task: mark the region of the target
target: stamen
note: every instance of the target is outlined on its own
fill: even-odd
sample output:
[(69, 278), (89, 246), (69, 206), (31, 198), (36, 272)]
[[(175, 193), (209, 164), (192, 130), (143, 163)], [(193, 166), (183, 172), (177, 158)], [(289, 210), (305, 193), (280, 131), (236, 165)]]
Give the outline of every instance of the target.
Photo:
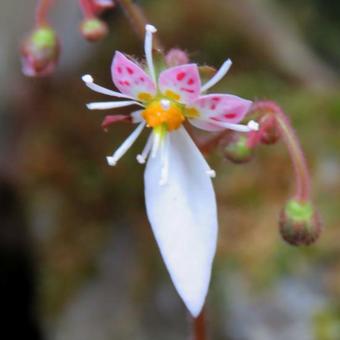
[(107, 102), (99, 102), (89, 103), (86, 105), (88, 109), (93, 110), (101, 110), (117, 108), (124, 107), (132, 105), (138, 105), (144, 107), (141, 103), (134, 101), (111, 101)]
[(230, 123), (218, 121), (213, 121), (212, 123), (215, 125), (228, 129), (230, 129), (239, 132), (249, 132), (253, 130), (254, 126), (251, 125), (253, 124), (250, 124), (251, 126), (240, 124)]
[(130, 99), (134, 100), (135, 98), (123, 94), (119, 92), (114, 91), (103, 87), (94, 83), (93, 81), (94, 81), (93, 77), (90, 75), (88, 74), (81, 77), (87, 87), (96, 92), (99, 93), (119, 98), (123, 98)]
[(168, 110), (170, 108), (171, 104), (169, 100), (167, 99), (162, 99), (160, 102), (161, 106), (164, 110)]
[(145, 39), (145, 44), (144, 46), (146, 59), (149, 71), (152, 78), (155, 84), (156, 84), (156, 75), (153, 60), (152, 49), (153, 38), (153, 34), (157, 32), (157, 30), (153, 25), (147, 24), (145, 27), (146, 32)]
[(137, 158), (138, 163), (143, 164), (145, 163), (148, 156), (151, 150), (153, 143), (153, 137), (154, 139), (153, 133), (150, 133), (149, 137), (148, 138), (145, 146), (141, 154), (137, 155), (136, 160)]
[(145, 122), (143, 122), (138, 125), (138, 126), (128, 137), (114, 153), (112, 156), (110, 156), (106, 157), (107, 161), (110, 166), (115, 166), (117, 162), (128, 150), (133, 144), (139, 136), (145, 126)]
[(161, 174), (159, 184), (160, 185), (162, 186), (166, 184), (168, 180), (169, 164), (169, 157), (168, 153), (169, 145), (169, 137), (170, 136), (166, 135), (163, 141), (161, 148), (161, 160), (162, 164), (161, 169)]
[(205, 92), (217, 83), (226, 75), (230, 68), (232, 64), (232, 61), (229, 59), (225, 61), (217, 72), (210, 80), (201, 87), (201, 92)]

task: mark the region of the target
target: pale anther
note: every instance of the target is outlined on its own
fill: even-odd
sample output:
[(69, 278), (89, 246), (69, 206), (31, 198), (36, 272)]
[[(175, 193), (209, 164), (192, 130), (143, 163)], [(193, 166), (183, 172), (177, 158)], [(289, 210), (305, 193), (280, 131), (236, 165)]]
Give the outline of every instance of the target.
[(207, 170), (206, 172), (209, 177), (214, 178), (216, 177), (216, 173), (215, 170), (211, 169)]
[(157, 31), (156, 27), (150, 24), (147, 24), (145, 27), (145, 29), (147, 32), (156, 33)]
[(92, 76), (88, 74), (82, 76), (82, 80), (86, 83), (92, 83), (94, 80)]
[(256, 122), (252, 120), (250, 121), (249, 121), (247, 125), (250, 130), (254, 131), (258, 131), (259, 129), (259, 124)]
[(109, 166), (115, 166), (116, 164), (116, 160), (115, 162), (114, 157), (110, 156), (107, 156), (106, 159)]
[(141, 154), (138, 154), (136, 157), (138, 163), (141, 164), (145, 164), (146, 160)]

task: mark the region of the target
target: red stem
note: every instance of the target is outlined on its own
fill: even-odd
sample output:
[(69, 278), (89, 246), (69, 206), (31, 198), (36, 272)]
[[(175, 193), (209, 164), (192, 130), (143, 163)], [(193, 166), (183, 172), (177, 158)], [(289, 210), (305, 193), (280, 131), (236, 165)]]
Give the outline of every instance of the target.
[(290, 123), (288, 118), (279, 106), (275, 102), (269, 101), (259, 101), (254, 103), (251, 112), (256, 113), (263, 113), (268, 114), (272, 113), (275, 118), (281, 133), (282, 138), (287, 147), (293, 165), (296, 181), (296, 188), (295, 199), (301, 202), (309, 201), (310, 195), (310, 178), (305, 158), (298, 139)]
[(192, 340), (206, 340), (206, 332), (205, 313), (203, 309), (202, 311), (198, 317), (197, 318), (193, 318), (193, 336)]
[(39, 0), (39, 1), (36, 7), (35, 16), (35, 22), (37, 26), (44, 26), (48, 25), (48, 19), (47, 21), (48, 12), (51, 6), (52, 6), (53, 0)]
[(84, 17), (88, 19), (89, 18), (93, 18), (95, 15), (93, 9), (92, 3), (91, 0), (79, 0), (79, 3), (83, 13)]

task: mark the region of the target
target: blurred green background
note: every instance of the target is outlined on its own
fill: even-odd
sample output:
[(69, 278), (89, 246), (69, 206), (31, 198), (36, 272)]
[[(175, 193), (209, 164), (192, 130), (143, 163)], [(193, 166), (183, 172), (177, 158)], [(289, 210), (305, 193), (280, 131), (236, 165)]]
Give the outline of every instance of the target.
[[(20, 40), (32, 27), (35, 1), (0, 1), (0, 160), (1, 164), (0, 203), (0, 295), (6, 317), (1, 320), (3, 327), (13, 320), (19, 328), (27, 329), (26, 338), (63, 340), (188, 339), (189, 325), (186, 312), (170, 281), (160, 257), (145, 215), (142, 184), (143, 167), (136, 163), (135, 156), (143, 147), (145, 134), (115, 168), (107, 167), (105, 159), (128, 134), (131, 127), (121, 124), (104, 133), (99, 125), (105, 113), (88, 111), (84, 103), (103, 98), (85, 88), (80, 79), (84, 73), (91, 73), (98, 83), (111, 88), (110, 63), (115, 49), (142, 58), (143, 48), (119, 7), (104, 17), (110, 25), (110, 35), (100, 43), (91, 44), (83, 40), (78, 30), (81, 14), (76, 1), (58, 0), (51, 17), (62, 42), (61, 62), (54, 76), (47, 79), (28, 79), (21, 75), (18, 48)], [(229, 56), (234, 62), (229, 74), (215, 89), (251, 99), (271, 99), (277, 101), (289, 115), (303, 146), (312, 176), (314, 201), (321, 213), (325, 228), (319, 241), (310, 247), (295, 248), (283, 242), (278, 231), (278, 213), (291, 194), (294, 178), (287, 153), (282, 144), (258, 149), (254, 161), (242, 166), (225, 161), (218, 150), (207, 158), (219, 175), (214, 181), (218, 197), (220, 227), (218, 248), (207, 306), (210, 339), (251, 340), (293, 339), (306, 340), (340, 340), (340, 230), (338, 226), (340, 206), (339, 148), (340, 110), (339, 80), (340, 72), (340, 3), (336, 0), (139, 0), (150, 21), (158, 27), (160, 37), (166, 48), (179, 47), (189, 52), (192, 61), (217, 67)]]

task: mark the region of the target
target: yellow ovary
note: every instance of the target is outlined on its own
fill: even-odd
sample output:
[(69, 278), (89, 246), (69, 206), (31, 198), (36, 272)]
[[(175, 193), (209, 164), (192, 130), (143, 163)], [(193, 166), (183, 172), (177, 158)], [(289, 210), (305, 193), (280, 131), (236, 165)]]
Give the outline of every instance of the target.
[(148, 126), (154, 128), (161, 125), (166, 125), (168, 132), (179, 128), (185, 119), (185, 117), (181, 108), (179, 105), (166, 99), (162, 99), (160, 100), (156, 100), (150, 103), (142, 113), (142, 115), (146, 122)]

